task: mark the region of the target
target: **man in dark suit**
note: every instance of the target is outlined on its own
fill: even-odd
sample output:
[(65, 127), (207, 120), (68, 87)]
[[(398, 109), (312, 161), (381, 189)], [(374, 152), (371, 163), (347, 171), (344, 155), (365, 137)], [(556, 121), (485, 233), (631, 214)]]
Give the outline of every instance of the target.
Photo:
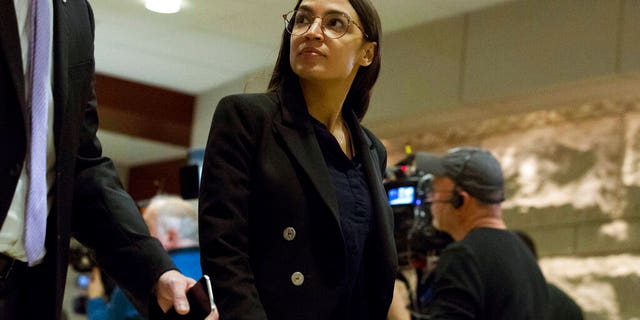
[(3, 154), (0, 161), (0, 319), (59, 319), (67, 271), (69, 239), (71, 235), (95, 250), (98, 262), (136, 302), (138, 308), (144, 312), (154, 299), (164, 311), (173, 306), (182, 314), (189, 310), (184, 291), (195, 281), (180, 274), (158, 241), (150, 236), (135, 204), (122, 187), (111, 161), (101, 155), (101, 146), (96, 137), (98, 126), (94, 85), (93, 15), (89, 4), (83, 0), (0, 0), (0, 145)]

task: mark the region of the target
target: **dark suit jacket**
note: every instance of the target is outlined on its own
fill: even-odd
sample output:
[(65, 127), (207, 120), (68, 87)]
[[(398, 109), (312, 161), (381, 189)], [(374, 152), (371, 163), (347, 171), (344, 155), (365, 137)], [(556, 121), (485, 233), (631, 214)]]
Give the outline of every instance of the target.
[[(345, 247), (340, 224), (338, 203), (332, 182), (301, 95), (292, 93), (284, 94), (269, 93), (230, 96), (220, 100), (213, 119), (205, 156), (200, 194), (200, 238), (203, 272), (213, 276), (215, 295), (222, 319), (315, 319), (332, 320), (345, 318), (336, 307), (342, 298), (340, 288), (345, 283)], [(343, 114), (351, 127), (356, 152), (361, 154), (373, 205), (372, 225), (365, 249), (367, 304), (373, 319), (385, 319), (392, 295), (397, 262), (393, 233), (393, 218), (382, 183), (382, 177), (386, 164), (386, 151), (380, 141), (357, 123), (354, 113)], [(299, 271), (305, 278), (300, 286), (293, 285), (292, 275)], [(296, 231), (294, 239), (286, 239), (285, 229), (291, 227)]]
[[(101, 156), (101, 147), (96, 135), (98, 124), (94, 86), (93, 32), (94, 28), (93, 14), (87, 2), (79, 0), (54, 0), (53, 5), (54, 12), (53, 67), (54, 127), (56, 155), (54, 195), (55, 200), (49, 216), (46, 244), (47, 251), (40, 280), (33, 292), (33, 305), (28, 308), (42, 315), (41, 319), (56, 319), (60, 312), (67, 270), (69, 238), (72, 233), (76, 238), (96, 251), (100, 265), (121, 284), (123, 288), (138, 299), (139, 307), (146, 303), (153, 286), (162, 272), (174, 267), (170, 259), (156, 239), (151, 238), (135, 204), (123, 189), (111, 161)], [(3, 154), (0, 158), (0, 225), (4, 222), (26, 154), (28, 119), (20, 45), (15, 14), (12, 0), (0, 0), (0, 144)]]

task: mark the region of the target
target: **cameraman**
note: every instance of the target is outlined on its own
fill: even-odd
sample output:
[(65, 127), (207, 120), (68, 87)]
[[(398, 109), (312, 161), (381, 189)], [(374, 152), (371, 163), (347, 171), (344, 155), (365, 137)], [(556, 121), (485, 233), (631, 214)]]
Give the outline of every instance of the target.
[(433, 216), (433, 226), (450, 234), (456, 240), (443, 251), (436, 269), (432, 299), (429, 304), (429, 319), (544, 319), (548, 298), (546, 282), (532, 254), (514, 234), (506, 230), (500, 203), (504, 200), (503, 177), (500, 165), (490, 152), (477, 148), (466, 147), (453, 149), (441, 157), (426, 153), (417, 153), (416, 158), (416, 168), (434, 174), (432, 188), (428, 196)]

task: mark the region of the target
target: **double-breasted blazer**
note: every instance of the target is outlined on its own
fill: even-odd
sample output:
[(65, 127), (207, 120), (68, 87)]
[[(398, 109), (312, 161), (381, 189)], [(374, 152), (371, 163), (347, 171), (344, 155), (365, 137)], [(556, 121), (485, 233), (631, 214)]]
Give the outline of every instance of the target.
[[(31, 317), (41, 319), (57, 319), (60, 313), (68, 265), (68, 249), (71, 235), (95, 250), (100, 264), (126, 291), (134, 296), (139, 307), (145, 305), (160, 274), (174, 266), (158, 241), (150, 236), (134, 202), (123, 189), (111, 161), (101, 155), (101, 147), (96, 135), (98, 123), (94, 85), (94, 18), (89, 4), (83, 0), (53, 0), (53, 77), (55, 165), (55, 182), (52, 190), (54, 201), (47, 221), (46, 256), (37, 279), (29, 279), (34, 285), (32, 305), (25, 306), (25, 312), (32, 312)], [(29, 123), (20, 42), (13, 0), (0, 0), (0, 145), (3, 154), (0, 158), (0, 225), (4, 223), (26, 155)]]
[[(214, 278), (214, 293), (222, 319), (325, 319), (342, 319), (346, 316), (340, 313), (341, 288), (345, 282), (345, 251), (336, 194), (302, 96), (298, 94), (281, 90), (277, 93), (232, 95), (224, 98), (219, 102), (214, 115), (205, 154), (200, 194), (200, 241), (203, 272)], [(343, 115), (350, 128), (356, 152), (362, 160), (365, 179), (371, 195), (373, 207), (371, 228), (364, 248), (365, 278), (368, 308), (373, 319), (385, 319), (392, 295), (397, 259), (393, 235), (393, 218), (382, 183), (382, 177), (386, 164), (386, 150), (380, 141), (370, 132), (359, 124), (354, 114), (345, 108)]]

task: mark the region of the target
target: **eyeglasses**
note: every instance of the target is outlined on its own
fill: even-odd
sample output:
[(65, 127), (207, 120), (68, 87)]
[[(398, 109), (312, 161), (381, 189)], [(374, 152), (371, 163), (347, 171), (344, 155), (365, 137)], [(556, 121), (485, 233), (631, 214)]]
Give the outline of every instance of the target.
[(452, 199), (451, 198), (447, 199), (442, 199), (434, 200), (434, 195), (437, 193), (442, 193), (451, 194), (455, 191), (453, 190), (433, 190), (427, 193), (427, 197), (425, 202), (430, 204), (435, 203), (451, 203)]
[(425, 203), (431, 205), (431, 204), (440, 203), (446, 203), (451, 204), (453, 203), (453, 199), (451, 198), (443, 200), (435, 200), (429, 199), (425, 201)]
[(337, 12), (328, 14), (323, 17), (315, 16), (308, 11), (304, 10), (294, 10), (282, 15), (285, 23), (285, 28), (290, 34), (298, 36), (306, 33), (315, 22), (317, 18), (321, 18), (321, 28), (325, 36), (335, 39), (339, 38), (345, 35), (349, 29), (351, 22), (360, 29), (363, 34), (365, 39), (368, 39), (368, 35), (364, 32), (363, 28), (346, 14)]

